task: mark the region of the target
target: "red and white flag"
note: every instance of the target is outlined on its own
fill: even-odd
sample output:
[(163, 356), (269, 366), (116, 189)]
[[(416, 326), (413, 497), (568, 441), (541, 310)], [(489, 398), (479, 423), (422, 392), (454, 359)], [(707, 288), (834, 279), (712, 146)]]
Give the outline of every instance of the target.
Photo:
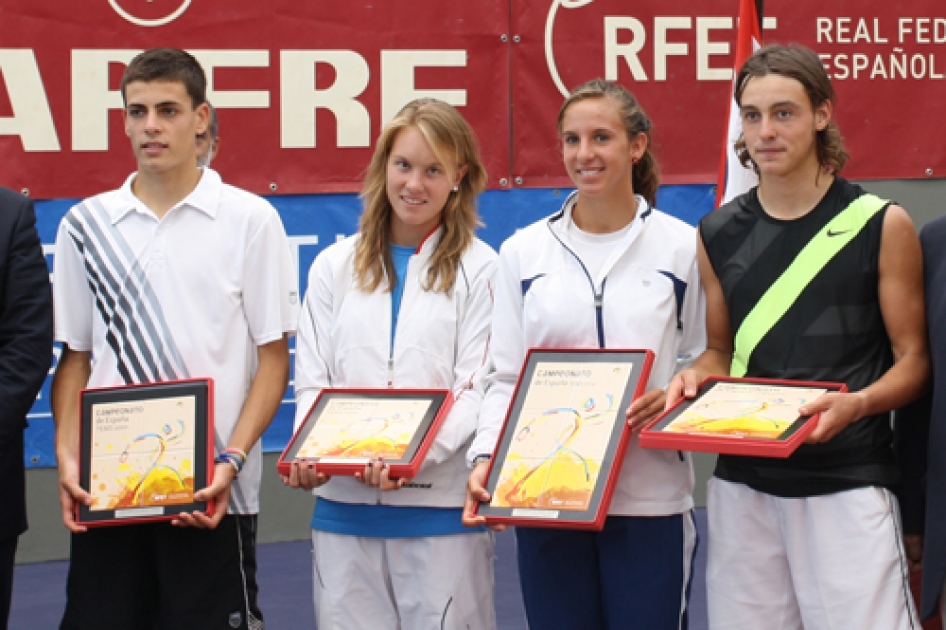
[(730, 92), (731, 98), (717, 184), (716, 208), (724, 204), (758, 184), (758, 177), (752, 169), (743, 167), (738, 158), (734, 149), (735, 144), (741, 136), (742, 130), (740, 111), (732, 95), (738, 73), (744, 63), (762, 44), (761, 28), (763, 0), (740, 0), (739, 19), (734, 63), (733, 82)]

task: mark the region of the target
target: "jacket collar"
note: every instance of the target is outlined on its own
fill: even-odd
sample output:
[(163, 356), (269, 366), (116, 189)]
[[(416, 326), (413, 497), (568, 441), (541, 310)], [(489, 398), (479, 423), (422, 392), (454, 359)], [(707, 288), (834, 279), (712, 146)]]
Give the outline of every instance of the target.
[[(559, 211), (552, 215), (548, 220), (549, 228), (560, 237), (564, 237), (569, 220), (571, 220), (572, 213), (578, 199), (578, 191), (576, 190), (569, 194)], [(638, 208), (637, 212), (632, 220), (629, 234), (635, 235), (641, 231), (653, 213), (653, 209), (647, 201), (641, 195), (634, 195), (638, 203)]]
[(441, 239), (443, 234), (443, 228), (442, 224), (438, 224), (421, 242), (415, 250), (415, 255), (422, 255), (427, 258), (429, 258), (435, 250)]

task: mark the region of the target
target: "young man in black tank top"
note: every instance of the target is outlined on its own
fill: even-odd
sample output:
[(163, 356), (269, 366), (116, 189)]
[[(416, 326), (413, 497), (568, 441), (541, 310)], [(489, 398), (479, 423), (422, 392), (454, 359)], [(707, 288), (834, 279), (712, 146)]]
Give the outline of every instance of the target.
[[(818, 427), (795, 454), (783, 461), (743, 457), (721, 457), (709, 488), (709, 561), (707, 576), (710, 629), (823, 630), (842, 628), (895, 630), (919, 627), (906, 583), (907, 571), (896, 503), (889, 489), (897, 481), (888, 412), (917, 398), (930, 372), (925, 327), (922, 260), (915, 230), (905, 211), (838, 177), (847, 157), (833, 115), (833, 89), (818, 56), (803, 47), (770, 46), (755, 52), (738, 74), (735, 95), (743, 121), (743, 136), (737, 146), (742, 163), (758, 172), (761, 185), (704, 218), (700, 225), (699, 264), (706, 293), (708, 348), (691, 369), (679, 373), (668, 388), (668, 406), (683, 396), (694, 397), (700, 380), (714, 374), (847, 382), (851, 392), (826, 394), (801, 410), (802, 414), (822, 413)], [(761, 321), (755, 307), (763, 297), (779, 304), (780, 315)], [(752, 346), (735, 336), (746, 322), (754, 329), (767, 331)], [(797, 260), (806, 260), (810, 274), (799, 274)]]

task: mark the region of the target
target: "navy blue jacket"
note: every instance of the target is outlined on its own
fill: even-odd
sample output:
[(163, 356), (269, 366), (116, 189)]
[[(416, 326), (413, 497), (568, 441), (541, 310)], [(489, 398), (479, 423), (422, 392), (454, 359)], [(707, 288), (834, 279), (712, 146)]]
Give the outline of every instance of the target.
[(6, 540), (26, 530), (25, 483), (23, 431), (27, 425), (26, 416), (48, 372), (51, 361), (53, 331), (51, 294), (48, 270), (35, 224), (35, 216), (32, 201), (16, 192), (0, 187), (0, 540)]
[(946, 576), (946, 217), (940, 217), (924, 227), (920, 235), (924, 261), (924, 278), (933, 380), (931, 392), (915, 403), (896, 413), (896, 448), (903, 477), (899, 494), (905, 534), (924, 534), (923, 575), (921, 617), (926, 620), (937, 612), (937, 604)]

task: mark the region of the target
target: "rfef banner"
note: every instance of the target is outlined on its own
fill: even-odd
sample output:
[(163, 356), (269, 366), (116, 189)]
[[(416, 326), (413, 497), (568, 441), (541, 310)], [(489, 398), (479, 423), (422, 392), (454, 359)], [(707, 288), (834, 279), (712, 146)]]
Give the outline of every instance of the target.
[[(715, 182), (730, 94), (739, 0), (547, 0), (512, 2), (512, 161), (514, 181), (526, 186), (567, 186), (555, 129), (558, 110), (567, 93), (581, 83), (597, 77), (618, 81), (633, 91), (654, 123), (653, 137), (666, 184)], [(939, 131), (946, 119), (946, 4), (939, 0), (918, 0), (907, 4), (872, 0), (765, 0), (763, 26), (763, 43), (799, 43), (814, 49), (822, 59), (837, 92), (836, 115), (852, 158), (844, 175), (856, 179), (945, 177), (946, 173), (946, 146)]]

